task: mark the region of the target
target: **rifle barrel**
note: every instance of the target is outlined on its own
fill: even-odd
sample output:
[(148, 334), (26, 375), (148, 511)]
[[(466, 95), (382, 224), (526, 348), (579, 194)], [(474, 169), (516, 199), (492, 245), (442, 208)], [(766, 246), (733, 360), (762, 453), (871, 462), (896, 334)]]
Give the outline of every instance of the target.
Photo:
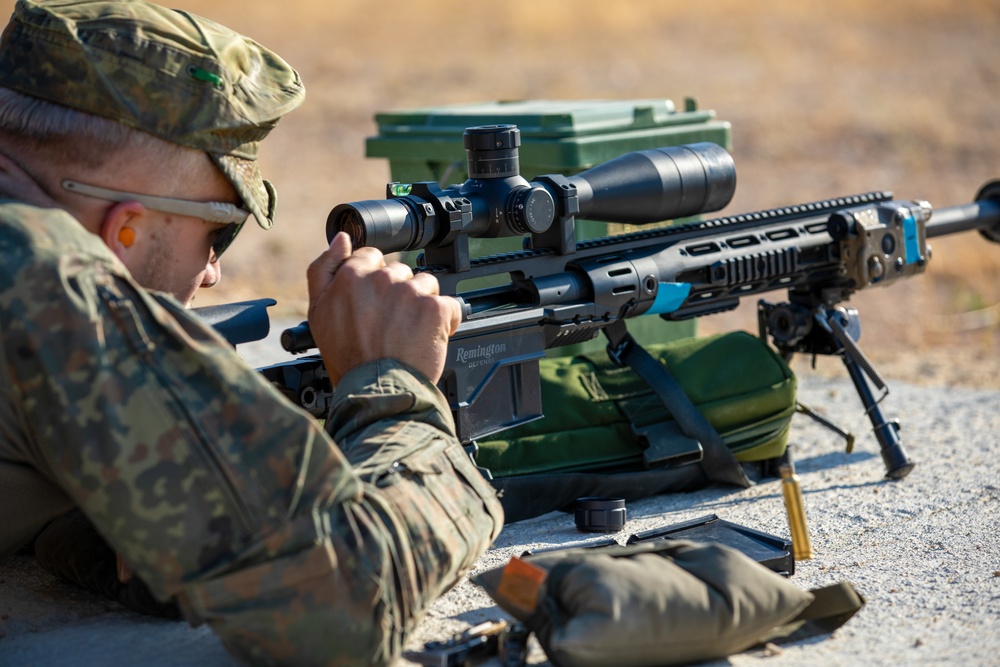
[(971, 203), (934, 209), (931, 219), (926, 225), (926, 234), (928, 238), (977, 229), (1000, 228), (1000, 201), (994, 200), (982, 200)]

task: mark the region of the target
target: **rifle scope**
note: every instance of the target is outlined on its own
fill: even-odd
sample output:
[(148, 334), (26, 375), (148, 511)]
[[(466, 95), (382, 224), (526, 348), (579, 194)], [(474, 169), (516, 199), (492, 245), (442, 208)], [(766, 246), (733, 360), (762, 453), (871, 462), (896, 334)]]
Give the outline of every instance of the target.
[(332, 210), (327, 221), (328, 241), (339, 231), (347, 231), (355, 247), (372, 246), (386, 253), (448, 246), (461, 237), (491, 238), (546, 233), (556, 221), (573, 217), (619, 223), (643, 224), (668, 220), (719, 210), (729, 203), (735, 190), (736, 177), (733, 159), (723, 147), (708, 142), (630, 152), (572, 176), (546, 175), (529, 182), (519, 174), (520, 131), (513, 124), (469, 127), (462, 136), (467, 154), (469, 179), (463, 183), (442, 188), (432, 181), (405, 185), (390, 183), (387, 187), (387, 199), (342, 203)]

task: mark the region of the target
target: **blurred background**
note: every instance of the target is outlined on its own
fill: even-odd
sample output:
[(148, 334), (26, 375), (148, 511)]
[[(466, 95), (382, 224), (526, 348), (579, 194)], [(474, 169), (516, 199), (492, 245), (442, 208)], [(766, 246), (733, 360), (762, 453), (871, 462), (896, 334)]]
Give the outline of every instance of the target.
[[(935, 207), (970, 202), (983, 183), (1000, 175), (1000, 0), (844, 0), (835, 3), (792, 0), (610, 3), (594, 0), (514, 0), (497, 2), (316, 0), (173, 0), (166, 3), (217, 20), (274, 49), (301, 72), (308, 91), (305, 105), (284, 119), (263, 147), (262, 168), (280, 191), (278, 222), (274, 230), (248, 229), (227, 256), (222, 285), (199, 296), (196, 306), (271, 295), (280, 301), (272, 316), (298, 320), (306, 310), (304, 269), (325, 244), (325, 219), (338, 202), (381, 198), (390, 175), (387, 160), (365, 158), (365, 137), (376, 135), (375, 112), (465, 103), (533, 99), (672, 99), (680, 109), (686, 96), (731, 124), (739, 185), (724, 215), (876, 190), (891, 190), (900, 198), (929, 200)], [(851, 299), (864, 318), (863, 347), (885, 375), (925, 384), (956, 384), (1000, 388), (1000, 247), (973, 233), (933, 240), (934, 256), (927, 274), (884, 289), (871, 289)], [(755, 331), (754, 302), (732, 313), (700, 319), (699, 332), (744, 328)], [(822, 360), (818, 371), (843, 372), (836, 362)], [(0, 6), (8, 15), (14, 1), (3, 0)]]

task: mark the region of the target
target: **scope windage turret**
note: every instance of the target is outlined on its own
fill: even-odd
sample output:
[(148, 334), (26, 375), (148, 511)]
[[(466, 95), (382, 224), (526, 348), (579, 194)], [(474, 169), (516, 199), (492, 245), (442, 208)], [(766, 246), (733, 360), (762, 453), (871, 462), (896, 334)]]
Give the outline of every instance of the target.
[(464, 134), (470, 178), (463, 183), (442, 188), (431, 181), (404, 186), (391, 182), (387, 187), (387, 199), (343, 203), (332, 209), (327, 222), (328, 241), (339, 231), (347, 231), (355, 247), (370, 246), (389, 252), (441, 247), (454, 243), (459, 236), (486, 238), (545, 233), (559, 219), (570, 217), (631, 224), (645, 224), (716, 211), (728, 205), (734, 193), (736, 181), (735, 166), (727, 150), (708, 142), (637, 151), (625, 154), (572, 176), (544, 175), (529, 183), (518, 174), (519, 131), (512, 124), (471, 127)]

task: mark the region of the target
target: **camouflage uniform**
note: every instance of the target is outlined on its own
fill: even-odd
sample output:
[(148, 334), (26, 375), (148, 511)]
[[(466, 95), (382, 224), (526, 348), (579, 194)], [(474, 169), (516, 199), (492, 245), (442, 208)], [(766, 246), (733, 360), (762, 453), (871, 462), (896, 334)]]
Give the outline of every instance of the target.
[[(428, 604), (453, 585), (489, 545), (503, 524), (496, 496), (458, 444), (444, 398), (424, 377), (389, 359), (358, 367), (343, 377), (325, 432), (240, 360), (228, 344), (169, 297), (142, 290), (104, 244), (66, 213), (10, 201), (0, 202), (0, 481), (0, 519), (0, 555), (9, 551), (62, 510), (77, 504), (162, 601), (173, 597), (191, 622), (209, 622), (232, 654), (258, 664), (387, 664), (400, 653), (407, 634)], [(241, 193), (262, 226), (270, 225), (274, 190), (262, 190), (253, 151), (242, 157), (211, 143), (217, 163), (235, 164)], [(0, 86), (31, 77), (30, 63), (14, 74), (7, 42), (0, 46)], [(166, 11), (141, 2), (81, 4), (154, 13), (143, 20), (159, 25)], [(47, 15), (36, 23), (48, 30), (65, 24)], [(21, 0), (14, 15), (38, 10), (39, 5)], [(288, 107), (287, 97), (271, 99), (274, 107)], [(246, 192), (262, 194), (251, 207)], [(236, 129), (210, 130), (231, 138)], [(5, 32), (8, 41), (24, 26)], [(287, 74), (272, 58), (263, 61)]]

